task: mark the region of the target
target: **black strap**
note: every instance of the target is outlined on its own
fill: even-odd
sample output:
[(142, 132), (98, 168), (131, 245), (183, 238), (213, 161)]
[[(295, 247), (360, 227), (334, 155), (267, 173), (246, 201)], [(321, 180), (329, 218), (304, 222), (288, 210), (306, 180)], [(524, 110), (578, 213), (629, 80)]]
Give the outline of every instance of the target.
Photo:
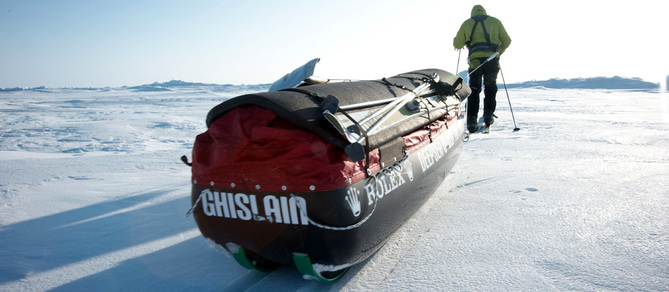
[[(396, 83), (392, 83), (389, 81), (384, 77), (385, 78), (382, 78), (383, 83), (387, 85), (397, 87), (408, 91), (412, 91), (412, 90), (403, 85), (401, 85)], [(406, 78), (410, 78), (408, 77), (403, 77)]]
[(397, 78), (405, 78), (415, 80), (422, 80), (426, 78), (433, 79), (434, 77), (434, 76), (430, 74), (419, 72), (412, 72), (409, 74), (421, 75), (426, 77), (413, 77), (411, 76), (400, 75), (394, 76)]

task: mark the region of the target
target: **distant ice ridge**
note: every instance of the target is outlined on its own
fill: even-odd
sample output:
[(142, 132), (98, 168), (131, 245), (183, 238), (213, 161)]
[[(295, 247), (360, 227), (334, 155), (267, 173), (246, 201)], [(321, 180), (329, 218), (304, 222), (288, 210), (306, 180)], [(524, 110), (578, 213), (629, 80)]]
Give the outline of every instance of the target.
[(172, 81), (160, 83), (156, 82), (151, 84), (129, 87), (127, 88), (137, 91), (168, 91), (180, 88), (205, 88), (212, 91), (221, 92), (257, 91), (268, 91), (270, 84), (256, 84), (250, 85), (244, 84), (240, 85), (224, 84), (223, 85), (217, 84), (196, 83), (192, 82), (186, 82), (179, 80), (170, 80)]
[(660, 84), (645, 81), (639, 78), (627, 78), (616, 76), (612, 77), (575, 78), (569, 79), (554, 78), (549, 80), (541, 81), (530, 81), (514, 84), (509, 84), (508, 88), (520, 88), (541, 87), (555, 89), (603, 89), (642, 90), (656, 90), (660, 89)]
[(71, 90), (100, 91), (105, 91), (115, 89), (128, 89), (139, 92), (164, 91), (170, 91), (178, 89), (204, 89), (216, 92), (260, 92), (267, 91), (271, 84), (243, 84), (239, 85), (227, 84), (211, 84), (195, 82), (187, 82), (179, 80), (173, 80), (161, 83), (157, 82), (150, 84), (135, 86), (125, 86), (118, 88), (114, 88), (106, 87), (102, 88), (86, 87), (81, 87), (49, 88), (44, 86), (34, 87), (26, 87), (0, 88), (0, 93), (5, 92), (33, 91), (38, 92), (45, 92), (64, 89)]

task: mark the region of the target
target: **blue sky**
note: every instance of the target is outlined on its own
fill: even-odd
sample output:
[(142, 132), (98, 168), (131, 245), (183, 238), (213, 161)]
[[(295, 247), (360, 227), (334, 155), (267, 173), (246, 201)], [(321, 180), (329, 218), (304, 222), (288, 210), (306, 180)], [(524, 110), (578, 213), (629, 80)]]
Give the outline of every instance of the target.
[(242, 84), (270, 83), (316, 56), (321, 58), (315, 74), (327, 78), (375, 79), (417, 69), (438, 68), (453, 72), (466, 67), (466, 50), (462, 53), (458, 69), (458, 52), (452, 48), (452, 40), (461, 23), (469, 16), (473, 4), (482, 4), (491, 15), (501, 19), (514, 42), (500, 60), (507, 83), (554, 78), (609, 76), (640, 77), (647, 81), (662, 82), (669, 73), (669, 63), (664, 55), (669, 44), (666, 32), (669, 1), (644, 0), (604, 4), (599, 1), (432, 1), (424, 0), (402, 1), (385, 0), (295, 1), (146, 1), (0, 0), (0, 87), (81, 87), (130, 86), (176, 79), (195, 82)]

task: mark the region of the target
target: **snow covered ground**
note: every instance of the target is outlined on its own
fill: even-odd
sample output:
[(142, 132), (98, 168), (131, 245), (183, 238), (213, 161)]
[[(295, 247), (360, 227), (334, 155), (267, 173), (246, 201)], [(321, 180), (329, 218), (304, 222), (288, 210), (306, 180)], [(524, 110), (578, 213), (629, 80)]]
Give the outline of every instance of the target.
[(295, 290), (304, 291), (340, 290), (347, 291), (470, 291), (571, 290), (612, 291), (669, 290), (669, 98), (666, 93), (593, 90), (514, 89), (510, 93), (520, 131), (516, 133), (503, 89), (498, 96), (498, 119), (491, 134), (472, 136), (452, 172), (427, 204), (414, 216), (374, 256), (351, 269), (339, 282), (329, 284), (303, 280), (296, 269), (285, 267), (268, 274), (246, 270), (221, 251), (210, 245), (200, 234), (192, 217), (184, 217), (190, 206), (190, 169), (178, 160), (183, 153), (189, 155), (195, 136), (205, 130), (204, 119), (209, 109), (225, 99), (239, 94), (205, 86), (172, 88), (166, 92), (128, 89), (44, 89), (0, 93), (0, 291), (160, 290), (237, 291)]

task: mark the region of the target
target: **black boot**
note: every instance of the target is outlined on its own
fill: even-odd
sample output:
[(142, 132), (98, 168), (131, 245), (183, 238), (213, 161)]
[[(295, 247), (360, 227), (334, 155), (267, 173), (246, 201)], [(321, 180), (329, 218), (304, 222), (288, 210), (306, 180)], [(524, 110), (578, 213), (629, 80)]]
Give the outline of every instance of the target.
[(491, 114), (484, 114), (483, 119), (484, 117), (484, 122), (486, 126), (492, 125), (494, 122), (494, 114), (490, 113)]
[(478, 131), (479, 129), (478, 118), (476, 114), (470, 116), (468, 112), (467, 121), (467, 128), (470, 133), (473, 133)]
[(467, 126), (468, 130), (470, 133), (474, 133), (478, 131), (480, 127), (478, 123), (468, 123)]

